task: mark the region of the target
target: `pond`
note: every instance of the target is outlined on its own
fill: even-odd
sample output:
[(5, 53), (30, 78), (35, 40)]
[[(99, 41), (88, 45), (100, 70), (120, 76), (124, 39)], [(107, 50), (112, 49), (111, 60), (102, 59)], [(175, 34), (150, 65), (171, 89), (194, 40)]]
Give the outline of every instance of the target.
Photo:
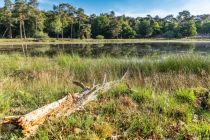
[(26, 56), (47, 56), (52, 57), (62, 53), (73, 55), (78, 55), (82, 57), (93, 57), (95, 58), (103, 56), (119, 57), (126, 56), (140, 57), (149, 56), (156, 56), (166, 54), (172, 54), (193, 53), (199, 53), (205, 55), (210, 53), (210, 43), (138, 43), (136, 44), (82, 44), (62, 44), (34, 45), (25, 45), (27, 44), (21, 45), (1, 45), (0, 48), (0, 54), (10, 54), (17, 53), (22, 54)]

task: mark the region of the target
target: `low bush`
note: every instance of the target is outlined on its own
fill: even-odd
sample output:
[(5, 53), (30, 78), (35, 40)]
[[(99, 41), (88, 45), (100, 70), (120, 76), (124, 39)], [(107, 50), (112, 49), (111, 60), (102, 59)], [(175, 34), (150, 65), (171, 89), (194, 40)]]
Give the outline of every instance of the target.
[(102, 35), (98, 35), (97, 34), (96, 39), (104, 39), (104, 36)]
[(34, 38), (41, 39), (45, 39), (49, 38), (48, 34), (41, 31), (38, 31), (40, 32), (36, 32), (34, 35)]
[(180, 89), (182, 90), (178, 90), (176, 94), (176, 97), (180, 102), (185, 103), (193, 103), (196, 99), (196, 98), (193, 91), (192, 90), (184, 89)]

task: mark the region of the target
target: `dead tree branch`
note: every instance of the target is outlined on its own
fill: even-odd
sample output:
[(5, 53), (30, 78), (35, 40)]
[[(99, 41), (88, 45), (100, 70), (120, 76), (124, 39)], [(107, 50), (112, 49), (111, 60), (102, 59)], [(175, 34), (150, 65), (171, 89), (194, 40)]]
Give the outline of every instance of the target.
[(92, 88), (90, 88), (86, 87), (83, 83), (73, 81), (74, 84), (80, 87), (84, 90), (82, 93), (78, 94), (70, 94), (61, 99), (31, 112), (25, 115), (21, 116), (12, 116), (6, 117), (2, 119), (2, 125), (6, 125), (11, 124), (17, 126), (17, 127), (22, 129), (22, 133), (23, 133), (25, 137), (29, 137), (35, 134), (40, 125), (44, 124), (47, 121), (51, 121), (54, 119), (64, 116), (68, 116), (73, 113), (84, 108), (85, 105), (91, 101), (96, 100), (99, 92), (106, 92), (116, 84), (120, 82), (124, 79), (126, 75), (124, 75), (122, 79), (117, 81), (111, 82), (105, 82), (106, 80), (106, 76), (104, 79), (103, 84), (94, 85), (96, 84), (94, 83)]

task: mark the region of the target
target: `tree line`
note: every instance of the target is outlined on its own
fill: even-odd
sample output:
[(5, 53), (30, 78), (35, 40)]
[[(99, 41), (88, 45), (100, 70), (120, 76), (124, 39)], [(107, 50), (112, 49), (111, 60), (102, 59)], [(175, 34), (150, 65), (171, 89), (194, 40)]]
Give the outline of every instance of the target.
[(180, 38), (193, 36), (200, 35), (206, 35), (210, 34), (210, 16), (209, 14), (193, 16), (189, 11), (185, 11), (179, 12), (178, 16), (169, 15), (163, 18), (161, 18), (158, 16), (153, 17), (149, 15), (145, 17), (127, 17), (124, 15), (120, 16), (116, 16), (114, 11), (107, 13), (103, 13), (98, 16), (94, 14), (89, 16), (85, 13), (84, 9), (80, 8), (76, 8), (68, 3), (62, 3), (58, 5), (53, 6), (53, 10), (46, 11), (38, 9), (38, 0), (15, 0), (14, 4), (11, 0), (4, 0), (4, 6), (0, 8), (0, 37), (5, 38), (45, 38), (49, 37), (56, 38), (96, 38), (101, 39), (105, 38), (109, 39), (116, 38), (146, 38), (155, 37), (176, 38)]

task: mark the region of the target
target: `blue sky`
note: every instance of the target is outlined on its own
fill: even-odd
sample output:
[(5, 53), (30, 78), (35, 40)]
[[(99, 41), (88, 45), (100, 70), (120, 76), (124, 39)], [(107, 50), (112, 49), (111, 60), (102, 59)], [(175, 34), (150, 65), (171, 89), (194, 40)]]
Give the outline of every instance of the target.
[[(153, 15), (151, 16), (159, 15), (163, 17), (169, 14), (173, 14), (175, 15), (180, 11), (184, 10), (188, 10), (193, 14), (195, 15), (200, 14), (210, 14), (210, 0), (39, 0), (40, 2), (40, 7), (41, 9), (45, 9), (47, 10), (52, 9), (52, 5), (62, 3), (62, 2), (69, 3), (74, 6), (84, 8), (87, 14), (91, 14), (94, 13), (98, 14), (104, 12), (108, 12), (112, 10), (116, 12), (117, 15), (121, 15), (124, 14), (128, 16), (132, 16), (134, 17), (141, 16), (145, 16), (148, 14)], [(3, 0), (0, 0), (0, 4), (2, 7), (3, 3)]]

